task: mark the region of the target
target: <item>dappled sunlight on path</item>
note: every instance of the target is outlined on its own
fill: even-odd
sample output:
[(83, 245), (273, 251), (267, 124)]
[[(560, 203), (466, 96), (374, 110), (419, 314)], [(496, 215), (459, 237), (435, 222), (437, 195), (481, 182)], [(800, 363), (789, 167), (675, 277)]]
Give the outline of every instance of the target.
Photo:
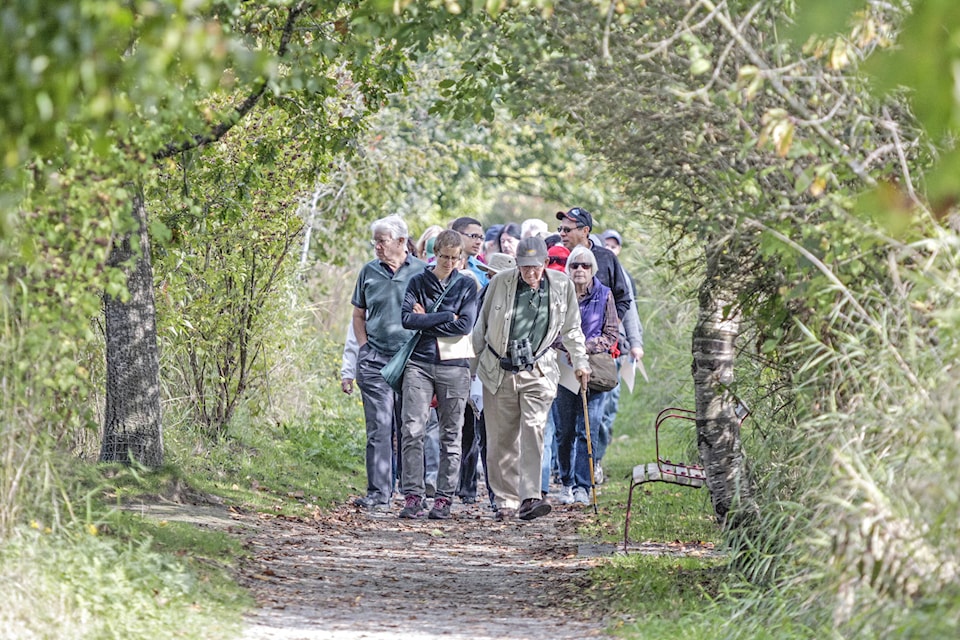
[(456, 504), (452, 521), (398, 520), (398, 505), (392, 513), (373, 516), (347, 505), (307, 521), (261, 517), (249, 544), (255, 559), (244, 568), (242, 579), (261, 607), (250, 619), (244, 640), (346, 640), (399, 638), (414, 640), (438, 638), (473, 640), (547, 640), (571, 638), (603, 638), (604, 623), (572, 598), (598, 554), (596, 544), (590, 553), (578, 553), (580, 542), (574, 530), (586, 513), (569, 507), (556, 508), (550, 515), (530, 522), (497, 523), (485, 506)]

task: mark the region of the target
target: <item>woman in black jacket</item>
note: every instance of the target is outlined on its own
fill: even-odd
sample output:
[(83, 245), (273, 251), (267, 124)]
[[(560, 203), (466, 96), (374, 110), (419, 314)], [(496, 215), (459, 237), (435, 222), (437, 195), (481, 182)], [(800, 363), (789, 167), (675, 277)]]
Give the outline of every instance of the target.
[(401, 489), (406, 499), (400, 518), (419, 518), (427, 515), (425, 493), (423, 454), (424, 431), (432, 401), (436, 396), (440, 435), (440, 459), (435, 500), (428, 517), (435, 519), (451, 518), (450, 505), (458, 487), (461, 450), (461, 432), (470, 385), (469, 358), (472, 354), (460, 350), (468, 340), (478, 312), (476, 281), (457, 272), (462, 259), (463, 243), (460, 233), (446, 229), (437, 236), (434, 246), (436, 263), (412, 279), (407, 286), (402, 309), (403, 328), (418, 330), (422, 334), (404, 370), (401, 421)]

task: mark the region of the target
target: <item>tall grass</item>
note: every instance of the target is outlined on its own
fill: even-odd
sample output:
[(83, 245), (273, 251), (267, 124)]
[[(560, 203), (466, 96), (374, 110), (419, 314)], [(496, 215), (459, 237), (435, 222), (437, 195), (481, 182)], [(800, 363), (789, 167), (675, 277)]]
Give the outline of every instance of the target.
[[(633, 541), (670, 542), (716, 541), (726, 555), (719, 559), (630, 556), (614, 558), (596, 577), (603, 598), (621, 619), (618, 635), (640, 639), (681, 633), (713, 638), (943, 638), (960, 636), (960, 537), (960, 476), (960, 397), (956, 364), (960, 359), (960, 273), (954, 233), (933, 234), (934, 240), (884, 256), (874, 278), (842, 276), (846, 291), (811, 289), (809, 306), (826, 310), (794, 328), (794, 339), (773, 364), (744, 351), (738, 365), (738, 393), (753, 410), (744, 427), (743, 439), (758, 488), (759, 524), (749, 529), (721, 533), (715, 527), (706, 494), (666, 485), (641, 492), (629, 534)], [(654, 382), (624, 396), (605, 466), (611, 480), (603, 487), (604, 533), (614, 539), (622, 533), (627, 477), (633, 465), (653, 460), (653, 415), (666, 405), (691, 406), (689, 338), (694, 312), (692, 290), (681, 278), (659, 279), (656, 266), (647, 265), (640, 308), (645, 312), (647, 367)], [(666, 443), (682, 452), (694, 443), (682, 434)]]
[(202, 577), (189, 562), (155, 550), (150, 539), (122, 542), (101, 536), (96, 525), (61, 528), (56, 534), (43, 524), (33, 521), (30, 525), (20, 528), (0, 546), (0, 597), (5, 604), (0, 610), (0, 638), (28, 639), (33, 638), (141, 638), (168, 637), (173, 633), (182, 638), (220, 638), (232, 636), (239, 627), (239, 612), (247, 597), (221, 577), (211, 580), (211, 572)]
[(65, 490), (59, 476), (64, 451), (70, 451), (85, 418), (83, 410), (73, 409), (65, 399), (68, 394), (56, 390), (64, 382), (59, 377), (64, 372), (56, 363), (56, 349), (49, 347), (52, 340), (41, 336), (50, 330), (48, 326), (30, 327), (24, 306), (30, 304), (26, 289), (3, 287), (0, 297), (0, 424), (0, 542), (11, 535), (15, 527), (29, 517), (42, 517), (56, 525), (73, 519), (71, 497)]
[(955, 533), (960, 514), (957, 425), (960, 421), (955, 364), (958, 358), (957, 293), (960, 284), (955, 257), (956, 237), (943, 237), (943, 241), (891, 254), (885, 279), (853, 279), (840, 297), (833, 290), (820, 293), (832, 298), (830, 320), (798, 326), (800, 337), (784, 355), (797, 364), (792, 376), (794, 398), (793, 421), (768, 429), (763, 446), (755, 451), (754, 461), (760, 480), (761, 527), (740, 534), (742, 581), (731, 583), (730, 597), (716, 601), (717, 618), (733, 615), (737, 623), (724, 625), (719, 637), (750, 638), (760, 633), (784, 637), (811, 637), (805, 633), (846, 638), (957, 637), (960, 624), (960, 602), (956, 586), (960, 564), (960, 542)]
[(40, 432), (36, 424), (37, 416), (27, 410), (22, 401), (25, 386), (22, 376), (18, 374), (19, 360), (23, 353), (21, 332), (16, 320), (14, 292), (7, 286), (1, 286), (0, 291), (0, 541), (8, 537), (21, 516), (23, 501), (28, 493), (25, 489), (30, 480), (36, 476), (35, 468), (40, 452)]

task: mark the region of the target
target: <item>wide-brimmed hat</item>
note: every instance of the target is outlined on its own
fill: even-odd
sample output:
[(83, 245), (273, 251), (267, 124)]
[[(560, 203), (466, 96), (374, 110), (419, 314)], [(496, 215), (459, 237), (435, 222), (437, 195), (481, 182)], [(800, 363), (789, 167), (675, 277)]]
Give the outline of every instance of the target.
[(486, 257), (486, 263), (477, 261), (477, 266), (493, 275), (512, 268), (516, 267), (516, 261), (514, 257), (508, 254), (502, 253), (493, 253)]

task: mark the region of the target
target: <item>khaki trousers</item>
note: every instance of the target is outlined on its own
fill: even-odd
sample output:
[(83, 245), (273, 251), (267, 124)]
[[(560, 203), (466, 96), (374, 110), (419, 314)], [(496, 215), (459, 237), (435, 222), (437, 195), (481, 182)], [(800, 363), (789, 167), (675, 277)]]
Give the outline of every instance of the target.
[(544, 431), (548, 412), (557, 393), (557, 383), (545, 377), (536, 366), (533, 371), (505, 375), (502, 384), (494, 394), (484, 385), (483, 394), (488, 447), (486, 472), (499, 507), (517, 509), (522, 500), (541, 497), (541, 469)]

